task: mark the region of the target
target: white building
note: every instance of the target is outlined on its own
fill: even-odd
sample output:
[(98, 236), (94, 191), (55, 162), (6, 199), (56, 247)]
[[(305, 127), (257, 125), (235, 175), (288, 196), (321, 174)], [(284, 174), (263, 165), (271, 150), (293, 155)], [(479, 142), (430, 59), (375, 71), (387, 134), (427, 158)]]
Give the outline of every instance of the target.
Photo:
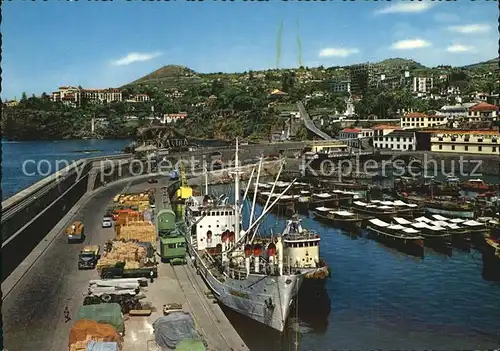
[(446, 105), (441, 108), (437, 113), (437, 115), (441, 116), (445, 116), (449, 118), (450, 119), (456, 119), (466, 117), (468, 114), (469, 109), (473, 106), (477, 104), (475, 103), (464, 103), (462, 104), (450, 105)]
[(423, 113), (413, 112), (406, 115), (402, 116), (400, 120), (400, 124), (401, 128), (406, 129), (435, 127), (441, 125), (446, 125), (449, 119), (445, 116), (439, 115), (428, 115)]
[(179, 113), (173, 114), (164, 114), (163, 118), (161, 122), (163, 124), (173, 123), (180, 120), (183, 120), (188, 117), (187, 113), (183, 112)]
[(360, 147), (361, 143), (361, 139), (372, 138), (375, 130), (368, 128), (364, 128), (360, 129), (354, 128), (345, 128), (339, 132), (339, 139), (344, 140), (347, 145), (355, 147)]
[(425, 93), (430, 93), (432, 88), (433, 88), (433, 78), (423, 77), (413, 77), (413, 90), (411, 91), (418, 93), (418, 92)]
[(101, 89), (86, 89), (70, 86), (60, 86), (57, 91), (52, 93), (51, 100), (55, 102), (61, 102), (74, 107), (79, 106), (83, 99), (90, 103), (105, 103), (118, 102), (122, 101), (122, 94), (120, 90), (115, 88)]
[(499, 109), (497, 106), (493, 105), (483, 102), (476, 104), (469, 109), (467, 116), (467, 120), (470, 122), (492, 122), (498, 120), (498, 115)]
[(138, 94), (131, 97), (131, 98), (126, 100), (126, 102), (134, 103), (135, 102), (148, 102), (152, 100), (147, 94)]
[(416, 150), (416, 142), (415, 133), (408, 131), (395, 130), (385, 135), (375, 137), (373, 142), (374, 148), (383, 149), (387, 149), (399, 151), (412, 150)]

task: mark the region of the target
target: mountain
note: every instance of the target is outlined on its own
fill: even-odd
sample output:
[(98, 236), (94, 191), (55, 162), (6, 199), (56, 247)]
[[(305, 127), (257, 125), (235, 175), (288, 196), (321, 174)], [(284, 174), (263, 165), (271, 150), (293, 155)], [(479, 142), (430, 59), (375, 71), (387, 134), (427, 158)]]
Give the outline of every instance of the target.
[(423, 69), (428, 68), (423, 65), (415, 61), (410, 59), (398, 58), (389, 58), (374, 64), (384, 70), (393, 71), (407, 69), (411, 71), (417, 69)]
[(464, 66), (461, 68), (472, 70), (483, 70), (494, 71), (499, 69), (499, 57), (486, 61)]
[(186, 67), (178, 65), (167, 65), (130, 83), (129, 83), (122, 87), (139, 86), (156, 86), (164, 89), (173, 88), (179, 88), (186, 85), (199, 84), (204, 81), (196, 72)]

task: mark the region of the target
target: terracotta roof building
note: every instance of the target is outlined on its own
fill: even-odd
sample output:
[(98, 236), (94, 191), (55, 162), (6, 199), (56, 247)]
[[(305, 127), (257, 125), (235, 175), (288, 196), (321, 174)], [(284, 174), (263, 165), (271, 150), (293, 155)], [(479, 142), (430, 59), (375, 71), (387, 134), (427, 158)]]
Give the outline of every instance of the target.
[(493, 105), (483, 102), (481, 102), (471, 107), (468, 112), (467, 117), (468, 122), (483, 122), (487, 121), (490, 122), (498, 120), (499, 108), (498, 106)]
[(429, 115), (422, 113), (417, 112), (413, 112), (401, 117), (400, 123), (402, 128), (406, 129), (423, 128), (427, 128), (440, 125), (444, 125), (448, 122), (448, 118), (446, 116), (438, 115)]

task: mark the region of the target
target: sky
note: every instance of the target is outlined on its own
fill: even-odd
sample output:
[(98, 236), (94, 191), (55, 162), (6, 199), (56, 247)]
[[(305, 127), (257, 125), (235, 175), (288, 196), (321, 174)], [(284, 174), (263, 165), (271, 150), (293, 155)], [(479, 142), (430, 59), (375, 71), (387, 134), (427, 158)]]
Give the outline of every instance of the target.
[[(189, 2), (180, 0), (167, 2), (133, 1), (53, 1), (15, 1), (3, 3), (2, 100), (20, 98), (23, 91), (29, 95), (55, 91), (61, 85), (80, 85), (86, 88), (119, 87), (168, 64), (176, 64), (186, 66), (198, 72), (239, 72), (262, 69), (298, 67), (300, 55), (304, 66), (334, 66), (377, 61), (393, 57), (413, 59), (427, 66), (447, 65), (460, 66), (492, 59), (498, 56), (498, 2), (459, 0), (449, 2), (433, 1), (358, 1), (300, 2), (271, 0), (267, 2), (219, 1)], [(278, 55), (278, 34), (282, 22), (281, 55)], [(301, 43), (301, 56), (298, 49), (298, 37)]]

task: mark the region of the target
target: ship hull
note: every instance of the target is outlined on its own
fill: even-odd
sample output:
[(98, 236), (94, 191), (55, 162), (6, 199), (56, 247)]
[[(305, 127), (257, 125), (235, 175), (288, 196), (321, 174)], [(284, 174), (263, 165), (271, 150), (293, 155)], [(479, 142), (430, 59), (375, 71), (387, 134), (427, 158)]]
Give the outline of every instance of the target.
[(297, 295), (304, 278), (304, 274), (275, 276), (271, 275), (251, 274), (243, 279), (234, 279), (228, 276), (224, 276), (224, 279), (218, 279), (208, 267), (207, 263), (192, 246), (188, 243), (188, 249), (192, 259), (194, 258), (194, 264), (198, 272), (219, 302), (237, 312), (281, 332), (284, 330), (293, 300)]

